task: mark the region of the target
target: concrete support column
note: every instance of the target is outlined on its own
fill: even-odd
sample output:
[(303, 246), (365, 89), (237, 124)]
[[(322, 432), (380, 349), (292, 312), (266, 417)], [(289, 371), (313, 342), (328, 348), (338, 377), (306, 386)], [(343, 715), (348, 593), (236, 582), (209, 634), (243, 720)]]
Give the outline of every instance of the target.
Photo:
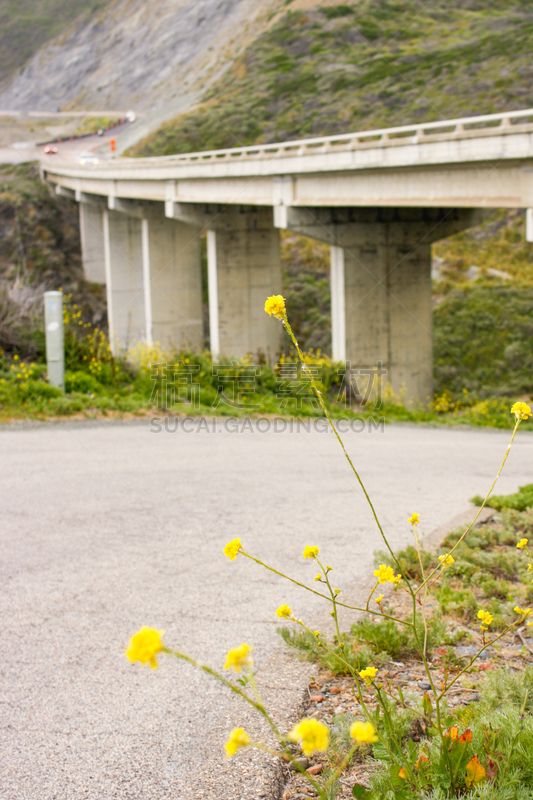
[(346, 361), (346, 333), (345, 310), (345, 282), (344, 249), (334, 245), (330, 247), (330, 271), (331, 293), (331, 321), (332, 343), (332, 360), (342, 362)]
[(105, 247), (105, 263), (108, 310), (109, 338), (113, 352), (125, 349), (136, 342), (145, 341), (147, 333), (144, 297), (143, 272), (142, 220), (116, 211), (106, 209), (103, 213), (103, 227)]
[(80, 235), (81, 241), (82, 261), (85, 278), (91, 283), (105, 283), (105, 262), (102, 205), (97, 203), (79, 202), (79, 209)]
[(165, 349), (174, 348), (201, 351), (203, 343), (201, 264), (199, 229), (164, 217), (161, 208), (120, 206), (120, 211), (106, 209), (103, 213), (103, 228), (110, 337), (114, 350), (126, 349), (136, 342), (143, 341), (150, 345), (156, 341)]
[(175, 220), (165, 218), (162, 213), (142, 219), (146, 230), (144, 244), (145, 257), (144, 266), (145, 298), (151, 309), (151, 315), (146, 317), (146, 325), (151, 324), (153, 341), (158, 342), (164, 349), (173, 348), (201, 352), (204, 346), (203, 339), (200, 233), (199, 229)]
[(214, 361), (218, 360), (220, 353), (219, 309), (218, 304), (218, 289), (217, 266), (216, 239), (216, 232), (213, 230), (207, 230), (207, 258), (208, 280), (209, 318), (210, 350)]
[(381, 378), (388, 382), (395, 393), (406, 401), (427, 403), (432, 394), (431, 242), (451, 235), (482, 221), (486, 212), (474, 209), (403, 208), (306, 208), (281, 205), (274, 210), (274, 224), (329, 244), (331, 253), (332, 354), (335, 360), (348, 360), (353, 368), (375, 369), (379, 361), (387, 374)]
[[(218, 217), (216, 231), (216, 247), (210, 246), (216, 253), (216, 280), (218, 299), (219, 351), (226, 356), (242, 357), (249, 353), (264, 356), (269, 362), (274, 362), (279, 351), (282, 331), (264, 311), (264, 302), (269, 295), (281, 293), (281, 275), (279, 231), (273, 226), (271, 209), (256, 208), (243, 211), (226, 211)], [(211, 250), (211, 266), (215, 260)]]
[(526, 208), (526, 241), (533, 242), (533, 208)]
[(404, 399), (426, 403), (432, 398), (432, 326), (431, 303), (431, 245), (395, 240), (390, 225), (382, 225), (364, 242), (345, 247), (346, 339), (346, 358), (356, 368), (371, 369), (380, 361), (386, 372), (385, 380), (396, 394)]

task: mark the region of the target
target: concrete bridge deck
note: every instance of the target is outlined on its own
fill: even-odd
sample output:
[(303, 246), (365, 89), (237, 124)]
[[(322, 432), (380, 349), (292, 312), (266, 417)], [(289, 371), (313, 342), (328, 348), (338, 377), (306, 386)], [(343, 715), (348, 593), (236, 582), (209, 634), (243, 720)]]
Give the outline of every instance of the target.
[(280, 331), (262, 312), (265, 296), (282, 291), (278, 229), (291, 230), (331, 244), (333, 358), (366, 369), (381, 361), (393, 390), (424, 403), (432, 392), (430, 243), (478, 223), (487, 208), (527, 208), (528, 239), (533, 239), (533, 109), (274, 144), (144, 159), (117, 159), (84, 166), (56, 162), (42, 167), (43, 177), (55, 184), (58, 191), (80, 202), (83, 258), (88, 279), (107, 284), (108, 312), (114, 347), (123, 349), (138, 339), (199, 350), (203, 345), (199, 233), (207, 229), (210, 320), (210, 347), (215, 357), (261, 353), (273, 361), (279, 348)]

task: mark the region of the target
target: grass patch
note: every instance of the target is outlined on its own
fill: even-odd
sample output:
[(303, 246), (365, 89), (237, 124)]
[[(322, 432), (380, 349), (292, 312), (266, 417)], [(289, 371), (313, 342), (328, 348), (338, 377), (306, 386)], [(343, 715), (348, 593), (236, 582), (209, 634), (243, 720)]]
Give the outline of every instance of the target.
[[(518, 511), (522, 511), (533, 508), (533, 484), (527, 484), (519, 488), (517, 493), (506, 495), (496, 495), (489, 498), (487, 505), (498, 510), (507, 509), (514, 509)], [(475, 505), (480, 507), (483, 503), (483, 498), (476, 496), (470, 500)]]

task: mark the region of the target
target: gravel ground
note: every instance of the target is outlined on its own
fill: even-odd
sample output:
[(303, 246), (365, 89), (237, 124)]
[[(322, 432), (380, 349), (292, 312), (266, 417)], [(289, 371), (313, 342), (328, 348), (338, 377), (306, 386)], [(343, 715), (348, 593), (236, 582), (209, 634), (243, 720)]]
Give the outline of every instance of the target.
[[(318, 602), (240, 557), (232, 564), (221, 554), (224, 543), (238, 535), (250, 552), (290, 571), (298, 579), (311, 581), (316, 570), (300, 556), (305, 544), (318, 544), (335, 571), (336, 583), (354, 595), (368, 575), (379, 540), (362, 497), (331, 434), (217, 433), (151, 433), (147, 424), (51, 425), (1, 430), (3, 523), (0, 586), (4, 649), (0, 664), (0, 799), (16, 800), (179, 799), (251, 800), (268, 794), (280, 776), (264, 772), (262, 758), (245, 752), (225, 764), (222, 746), (231, 728), (244, 722), (251, 732), (260, 728), (234, 698), (202, 675), (165, 659), (157, 672), (129, 664), (122, 653), (130, 635), (143, 624), (166, 629), (166, 642), (220, 667), (228, 648), (244, 641), (253, 643), (262, 686), (285, 726), (296, 713), (311, 669), (277, 652), (275, 607), (289, 601), (297, 614), (312, 622), (324, 618)], [(407, 515), (417, 509), (427, 532), (468, 508), (468, 497), (485, 491), (498, 467), (509, 437), (507, 432), (390, 425), (381, 432), (346, 434), (347, 445), (368, 485), (394, 547), (408, 541)], [(531, 479), (533, 435), (520, 433), (497, 491), (510, 492)]]

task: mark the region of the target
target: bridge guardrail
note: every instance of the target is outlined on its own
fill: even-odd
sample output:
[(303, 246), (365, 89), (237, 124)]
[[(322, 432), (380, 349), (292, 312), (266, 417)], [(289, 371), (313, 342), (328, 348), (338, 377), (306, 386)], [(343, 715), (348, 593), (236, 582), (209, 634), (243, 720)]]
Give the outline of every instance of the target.
[[(308, 155), (361, 147), (383, 147), (429, 140), (436, 135), (439, 139), (467, 137), (472, 133), (479, 136), (501, 133), (526, 132), (533, 131), (533, 109), (521, 110), (401, 126), (283, 142), (267, 144), (258, 144), (244, 147), (140, 158), (120, 158), (121, 166), (148, 164), (206, 162), (246, 157), (257, 158), (288, 155)], [(116, 165), (116, 161), (103, 162), (102, 166)], [(525, 125), (519, 123), (526, 121)]]

